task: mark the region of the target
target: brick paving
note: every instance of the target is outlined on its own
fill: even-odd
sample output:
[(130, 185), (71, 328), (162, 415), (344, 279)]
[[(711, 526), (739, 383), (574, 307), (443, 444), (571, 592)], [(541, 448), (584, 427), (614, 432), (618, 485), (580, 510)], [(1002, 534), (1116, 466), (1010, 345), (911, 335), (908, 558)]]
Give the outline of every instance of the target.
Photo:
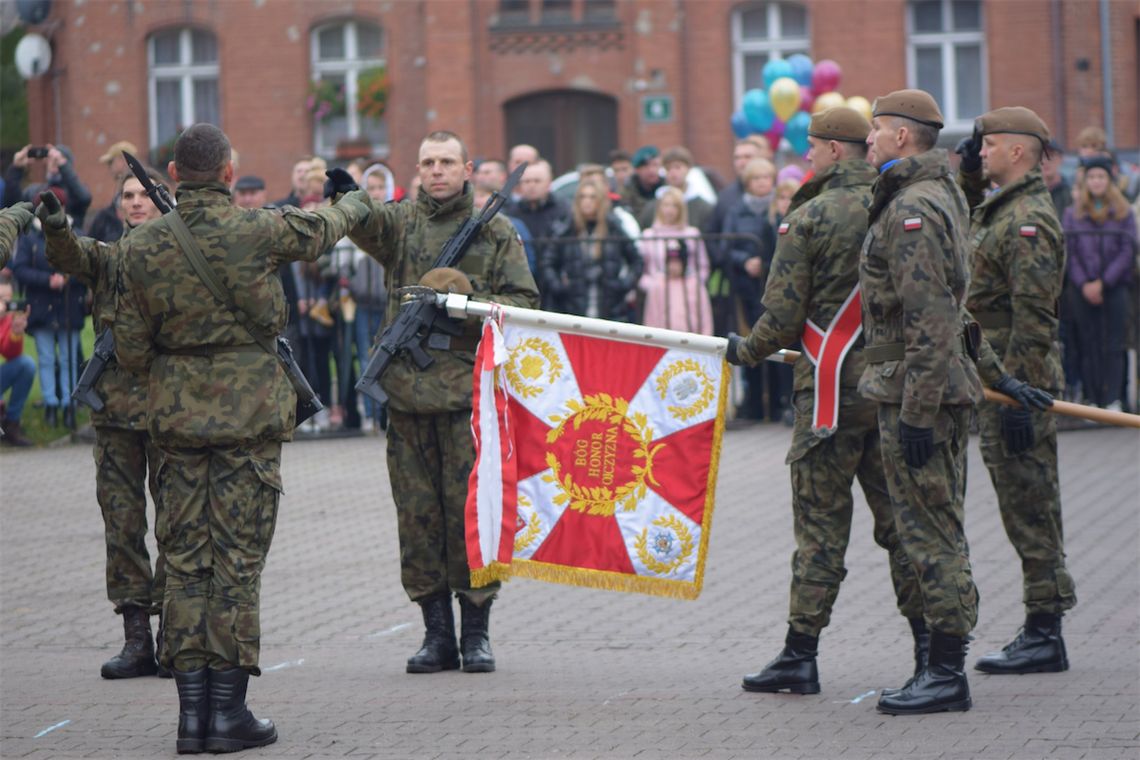
[[(823, 693), (812, 696), (746, 694), (739, 687), (740, 676), (765, 664), (783, 643), (792, 542), (788, 477), (783, 461), (790, 433), (782, 426), (760, 425), (726, 432), (704, 593), (691, 602), (514, 580), (506, 585), (491, 620), (498, 673), (411, 676), (402, 667), (421, 639), (420, 617), (399, 586), (395, 524), (381, 438), (348, 438), (290, 444), (284, 458), (285, 496), (263, 586), (263, 677), (251, 681), (250, 702), (258, 715), (276, 720), (280, 742), (242, 756), (269, 758), (710, 758), (843, 758), (847, 760), (909, 758), (1126, 760), (1140, 753), (1140, 433), (1101, 428), (1061, 433), (1060, 452), (1069, 560), (1080, 600), (1064, 627), (1073, 669), (1063, 674), (998, 677), (972, 673), (973, 711), (910, 718), (882, 716), (874, 710), (878, 689), (900, 685), (911, 669), (910, 631), (893, 606), (884, 554), (872, 543), (867, 509), (857, 507), (845, 584), (819, 654)], [(113, 682), (99, 678), (99, 665), (121, 645), (121, 627), (104, 595), (102, 524), (94, 497), (94, 462), (85, 444), (0, 455), (0, 755), (4, 758), (173, 758), (178, 700), (172, 682), (152, 678)], [(974, 444), (971, 448), (967, 524), (982, 611), (970, 657), (999, 648), (1014, 634), (1023, 617), (1017, 559), (1002, 530), (991, 485)]]

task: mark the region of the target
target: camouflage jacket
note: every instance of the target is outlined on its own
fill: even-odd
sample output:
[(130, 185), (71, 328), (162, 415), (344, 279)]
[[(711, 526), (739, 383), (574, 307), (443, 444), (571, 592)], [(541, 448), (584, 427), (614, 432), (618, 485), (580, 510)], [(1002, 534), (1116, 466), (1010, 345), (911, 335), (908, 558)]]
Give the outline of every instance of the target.
[[(292, 438), (296, 395), (276, 357), (262, 350), (226, 306), (218, 302), (195, 272), (164, 217), (138, 227), (125, 240), (120, 254), (121, 270), (119, 308), (113, 327), (118, 361), (130, 370), (149, 370), (148, 430), (158, 444), (179, 447), (235, 446)], [(215, 273), (257, 330), (273, 336), (286, 326), (287, 308), (277, 267), (283, 260), (314, 260), (369, 214), (364, 191), (349, 193), (334, 206), (307, 213), (290, 207), (282, 211), (233, 207), (228, 189), (221, 183), (179, 183), (176, 207)]]
[(869, 216), (870, 226), (861, 253), (859, 273), (862, 294), (864, 337), (868, 347), (902, 343), (904, 358), (868, 364), (859, 382), (859, 392), (876, 401), (901, 405), (901, 420), (920, 429), (933, 427), (940, 405), (973, 405), (983, 398), (977, 370), (963, 348), (964, 303), (969, 283), (968, 212), (965, 199), (951, 177), (947, 152), (936, 149), (896, 161), (874, 181)]
[[(431, 268), (447, 242), (473, 213), (473, 195), (469, 184), (462, 193), (442, 204), (423, 191), (416, 202), (374, 203), (367, 223), (352, 230), (350, 237), (354, 243), (384, 266), (388, 297), (384, 326), (393, 322), (400, 306), (395, 290), (417, 283)], [(392, 408), (409, 413), (430, 414), (467, 409), (472, 405), (474, 352), (481, 328), (478, 320), (469, 319), (465, 322), (462, 346), (448, 350), (424, 349), (436, 360), (427, 368), (419, 371), (407, 355), (396, 357), (380, 380)], [(473, 289), (472, 298), (528, 308), (537, 308), (538, 291), (527, 262), (523, 246), (512, 224), (500, 214), (483, 228), (456, 267), (467, 274)]]
[(967, 306), (972, 315), (982, 323), (990, 352), (983, 349), (978, 365), (983, 378), (991, 385), (1005, 372), (1055, 394), (1063, 388), (1064, 380), (1060, 354), (1058, 305), (1064, 281), (1065, 253), (1062, 229), (1040, 171), (1036, 169), (983, 199), (982, 191), (988, 184), (980, 172), (958, 175), (958, 181), (973, 206), (971, 278)]
[[(90, 238), (77, 236), (71, 228), (60, 230), (45, 225), (46, 255), (51, 265), (62, 272), (74, 276), (90, 289), (94, 296), (93, 319), (96, 334), (110, 328), (115, 321), (121, 251), (126, 245), (126, 237), (109, 245)], [(146, 429), (146, 398), (147, 376), (145, 372), (127, 370), (116, 361), (110, 361), (94, 389), (105, 402), (103, 411), (91, 412), (94, 425), (142, 431)]]
[(20, 226), (16, 223), (15, 216), (6, 209), (0, 209), (0, 268), (6, 267), (10, 263), (17, 239), (21, 231)]
[[(780, 348), (791, 346), (801, 337), (807, 319), (825, 330), (858, 282), (859, 252), (867, 231), (867, 209), (870, 203), (870, 187), (876, 176), (875, 169), (862, 160), (847, 160), (834, 165), (812, 178), (798, 190), (778, 230), (776, 248), (763, 298), (765, 310), (740, 348), (739, 356), (749, 364), (755, 364)], [(861, 338), (848, 354), (841, 375), (841, 386), (855, 388), (864, 368)], [(795, 390), (814, 389), (814, 366), (804, 353), (795, 364)]]

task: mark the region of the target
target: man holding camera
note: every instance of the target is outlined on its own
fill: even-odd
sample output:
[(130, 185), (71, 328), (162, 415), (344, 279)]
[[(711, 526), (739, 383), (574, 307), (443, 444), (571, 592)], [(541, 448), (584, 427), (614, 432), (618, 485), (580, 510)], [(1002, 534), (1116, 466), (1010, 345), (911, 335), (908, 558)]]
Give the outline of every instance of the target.
[[(66, 146), (49, 144), (44, 146), (26, 145), (13, 156), (12, 163), (5, 176), (4, 206), (10, 206), (21, 200), (33, 201), (43, 189), (57, 188), (63, 192), (66, 212), (77, 227), (83, 228), (85, 216), (92, 201), (92, 194), (80, 180), (74, 169), (70, 150)], [(42, 167), (43, 176), (42, 184), (36, 183), (24, 188), (23, 184), (30, 170)]]
[(28, 307), (26, 302), (12, 301), (13, 289), (11, 276), (4, 272), (0, 277), (0, 353), (6, 361), (0, 366), (0, 398), (11, 389), (11, 393), (3, 418), (0, 422), (3, 432), (0, 444), (20, 447), (33, 445), (23, 433), (21, 425), (22, 411), (34, 381), (36, 368), (34, 361), (23, 353), (24, 339), (28, 318)]

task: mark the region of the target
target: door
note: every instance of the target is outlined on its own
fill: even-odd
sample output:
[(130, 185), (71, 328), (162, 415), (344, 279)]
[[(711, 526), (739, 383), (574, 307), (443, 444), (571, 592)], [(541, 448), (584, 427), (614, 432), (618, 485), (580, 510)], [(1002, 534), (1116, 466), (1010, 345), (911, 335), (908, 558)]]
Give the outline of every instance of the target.
[(523, 96), (510, 101), (504, 106), (506, 127), (506, 144), (504, 156), (511, 146), (522, 143), (533, 145), (545, 159), (551, 162), (555, 176), (575, 169), (580, 163), (589, 162), (608, 164), (608, 153), (617, 147), (617, 100), (608, 95), (578, 91), (548, 91)]

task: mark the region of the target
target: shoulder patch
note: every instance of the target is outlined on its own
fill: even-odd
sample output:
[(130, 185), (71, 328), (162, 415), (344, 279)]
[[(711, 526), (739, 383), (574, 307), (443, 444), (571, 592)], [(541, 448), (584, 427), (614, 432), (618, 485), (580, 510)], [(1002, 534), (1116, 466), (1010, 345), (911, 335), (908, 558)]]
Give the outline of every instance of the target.
[(788, 222), (784, 221), (779, 225), (778, 230), (778, 234), (782, 235), (786, 234), (789, 230), (790, 226)]
[(903, 227), (905, 231), (913, 231), (920, 230), (922, 226), (922, 217), (908, 217), (903, 220)]
[(1019, 235), (1022, 237), (1037, 237), (1037, 225), (1021, 225), (1019, 229)]

